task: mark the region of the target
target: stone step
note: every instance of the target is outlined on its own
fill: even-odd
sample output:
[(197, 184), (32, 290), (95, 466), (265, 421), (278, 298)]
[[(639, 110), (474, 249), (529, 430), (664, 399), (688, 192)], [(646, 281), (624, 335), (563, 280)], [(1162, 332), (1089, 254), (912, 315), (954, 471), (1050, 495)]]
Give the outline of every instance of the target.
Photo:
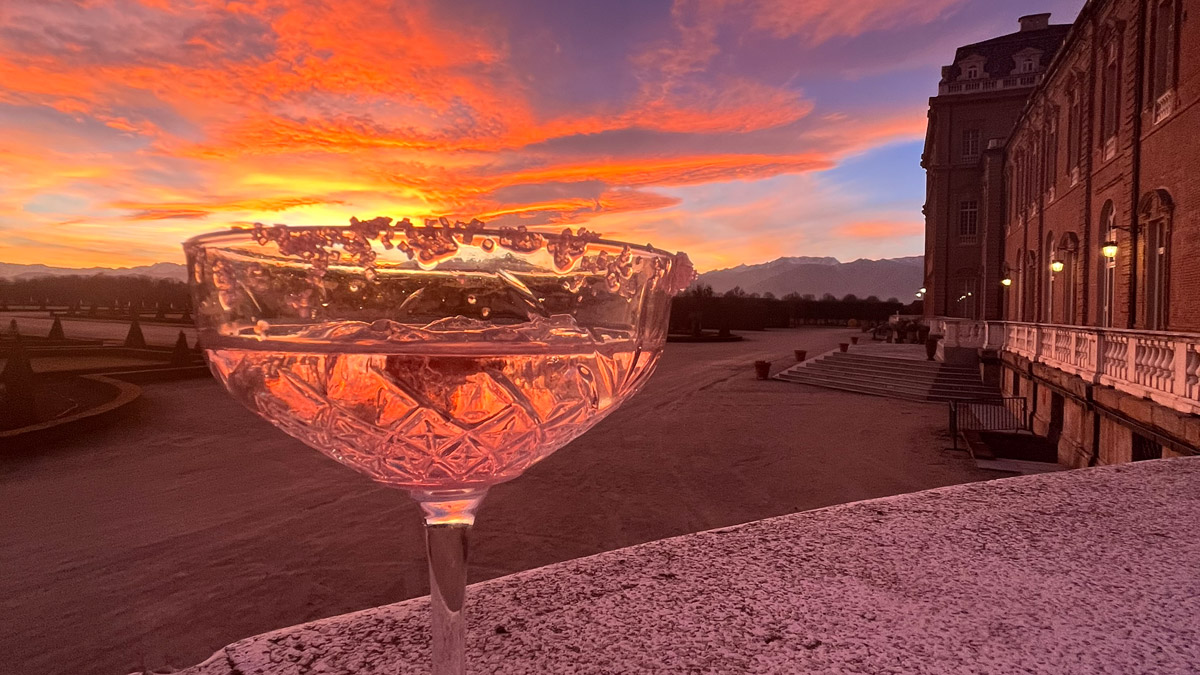
[(851, 361), (836, 359), (818, 359), (807, 363), (804, 367), (819, 370), (836, 370), (841, 372), (909, 378), (920, 381), (970, 384), (971, 383), (980, 383), (981, 379), (978, 373), (947, 372), (936, 368), (920, 371), (903, 369), (881, 364), (867, 364)]
[(863, 377), (855, 375), (839, 374), (835, 372), (815, 372), (802, 367), (787, 370), (777, 375), (776, 379), (851, 391), (915, 400), (941, 401), (960, 400), (974, 400), (997, 397), (1001, 392), (981, 385), (977, 387), (965, 387), (930, 385), (899, 379)]
[(885, 386), (869, 386), (859, 382), (850, 382), (831, 380), (821, 380), (780, 376), (779, 380), (825, 388), (839, 390), (855, 393), (922, 402), (974, 401), (983, 398), (990, 398), (993, 394), (987, 396), (973, 395), (964, 395), (941, 392), (930, 392), (906, 390)]
[(833, 352), (823, 357), (842, 361), (875, 364), (907, 369), (916, 371), (921, 370), (938, 370), (946, 372), (978, 375), (978, 368), (970, 366), (951, 364), (935, 361), (907, 359), (869, 355), (852, 352)]
[(775, 376), (775, 378), (784, 381), (857, 393), (925, 402), (929, 400), (929, 391), (916, 391), (869, 386), (858, 382), (852, 382), (834, 379), (814, 377), (810, 375), (794, 374), (785, 371)]
[(913, 372), (894, 369), (884, 366), (867, 366), (859, 364), (849, 364), (832, 361), (823, 361), (819, 360), (799, 367), (811, 369), (815, 372), (835, 372), (847, 374), (855, 374), (875, 378), (881, 378), (907, 380), (929, 383), (942, 382), (949, 384), (973, 385), (983, 383), (978, 375), (970, 376), (953, 373), (943, 373), (938, 371), (920, 372)]

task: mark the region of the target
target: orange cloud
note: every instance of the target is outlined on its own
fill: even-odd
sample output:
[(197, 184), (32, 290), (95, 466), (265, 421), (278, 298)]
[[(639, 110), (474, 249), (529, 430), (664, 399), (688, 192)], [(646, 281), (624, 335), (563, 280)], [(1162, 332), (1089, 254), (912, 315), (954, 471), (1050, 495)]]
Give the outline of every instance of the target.
[[(174, 240), (231, 223), (271, 218), (300, 224), (344, 222), (351, 214), (479, 216), (538, 224), (601, 222), (611, 235), (655, 239), (651, 227), (719, 256), (725, 230), (688, 231), (678, 191), (823, 171), (845, 156), (897, 138), (920, 137), (925, 110), (845, 112), (822, 105), (785, 77), (764, 76), (736, 50), (766, 42), (810, 43), (933, 20), (951, 10), (956, 0), (862, 1), (684, 0), (671, 5), (669, 28), (620, 43), (600, 66), (574, 72), (547, 53), (527, 53), (540, 34), (560, 45), (616, 39), (599, 26), (592, 35), (560, 34), (556, 26), (538, 26), (549, 12), (513, 16), (482, 3), (469, 12), (422, 0), (366, 0), (336, 4), (317, 0), (99, 0), (80, 2), (0, 1), (0, 235), (0, 259), (76, 260), (78, 264), (128, 264), (178, 256)], [(751, 228), (738, 203), (706, 209), (713, 217)], [(579, 51), (575, 64), (593, 56)]]
[(835, 231), (839, 235), (852, 238), (869, 239), (885, 239), (909, 236), (915, 236), (924, 234), (925, 227), (923, 222), (858, 222), (838, 227)]
[(118, 201), (111, 204), (113, 208), (135, 211), (125, 218), (132, 220), (157, 220), (203, 218), (214, 213), (227, 212), (278, 212), (320, 204), (344, 204), (339, 200), (309, 198), (273, 198), (183, 203), (143, 203)]

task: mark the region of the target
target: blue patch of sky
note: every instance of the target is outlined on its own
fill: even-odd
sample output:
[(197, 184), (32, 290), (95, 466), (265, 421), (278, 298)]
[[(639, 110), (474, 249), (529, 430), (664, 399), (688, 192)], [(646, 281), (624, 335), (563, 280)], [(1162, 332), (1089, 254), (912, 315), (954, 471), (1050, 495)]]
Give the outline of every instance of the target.
[(29, 213), (44, 214), (53, 214), (76, 213), (86, 209), (90, 202), (86, 199), (76, 196), (57, 193), (43, 193), (35, 196), (23, 204), (23, 210)]
[(925, 196), (925, 172), (920, 166), (920, 157), (923, 150), (923, 141), (908, 141), (879, 146), (844, 160), (836, 167), (815, 174), (815, 178), (820, 184), (860, 198), (863, 206), (878, 208), (898, 208), (913, 207), (915, 219), (920, 217), (920, 208)]
[[(817, 114), (825, 112), (848, 112), (859, 109), (876, 113), (882, 108), (916, 108), (927, 104), (928, 98), (936, 94), (939, 75), (937, 68), (918, 68), (904, 71), (883, 73), (856, 79), (836, 77), (822, 77), (804, 81), (803, 88), (806, 96), (816, 101), (818, 105)], [(952, 60), (952, 55), (946, 59)]]

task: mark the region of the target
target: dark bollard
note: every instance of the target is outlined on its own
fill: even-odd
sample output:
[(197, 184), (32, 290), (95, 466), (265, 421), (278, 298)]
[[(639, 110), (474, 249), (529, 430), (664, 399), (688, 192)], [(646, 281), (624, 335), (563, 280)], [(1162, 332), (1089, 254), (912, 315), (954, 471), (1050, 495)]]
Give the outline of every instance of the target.
[(850, 338), (852, 346), (853, 345), (857, 345), (859, 340), (859, 337), (855, 336)]
[(9, 329), (10, 336), (15, 338), (19, 336), (19, 332), (18, 325), (16, 319), (10, 320)]
[(29, 358), (20, 339), (17, 339), (11, 350), (8, 352), (5, 366), (0, 375), (0, 383), (4, 384), (0, 398), (0, 409), (11, 425), (18, 426), (26, 426), (37, 422), (37, 411), (35, 402), (36, 382)]
[(141, 349), (147, 346), (138, 321), (135, 317), (131, 322), (129, 330), (123, 344), (124, 347)]
[(769, 378), (770, 362), (761, 360), (754, 363), (757, 379), (761, 380), (765, 380)]
[(797, 362), (801, 362), (805, 361), (806, 357), (806, 350), (802, 350), (796, 349), (798, 350), (794, 350), (795, 358)]
[(849, 347), (849, 343), (839, 343), (839, 348), (842, 353), (847, 352)]
[(935, 360), (938, 342), (942, 339), (943, 336), (939, 334), (930, 334), (927, 338), (925, 343), (927, 358), (930, 362)]
[(188, 366), (192, 364), (194, 356), (188, 344), (186, 335), (183, 331), (179, 331), (176, 343), (170, 358), (170, 364), (177, 367)]

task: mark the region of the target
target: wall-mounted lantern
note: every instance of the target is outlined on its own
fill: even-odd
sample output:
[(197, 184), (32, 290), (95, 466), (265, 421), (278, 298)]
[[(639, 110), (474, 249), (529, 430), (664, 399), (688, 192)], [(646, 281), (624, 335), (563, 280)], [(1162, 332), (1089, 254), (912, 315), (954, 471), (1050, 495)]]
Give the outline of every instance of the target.
[(1051, 262), (1050, 267), (1051, 271), (1055, 273), (1063, 272), (1064, 266), (1064, 261), (1056, 259)]
[(1115, 258), (1118, 252), (1118, 243), (1114, 240), (1109, 240), (1102, 243), (1101, 251), (1103, 256), (1110, 259)]

